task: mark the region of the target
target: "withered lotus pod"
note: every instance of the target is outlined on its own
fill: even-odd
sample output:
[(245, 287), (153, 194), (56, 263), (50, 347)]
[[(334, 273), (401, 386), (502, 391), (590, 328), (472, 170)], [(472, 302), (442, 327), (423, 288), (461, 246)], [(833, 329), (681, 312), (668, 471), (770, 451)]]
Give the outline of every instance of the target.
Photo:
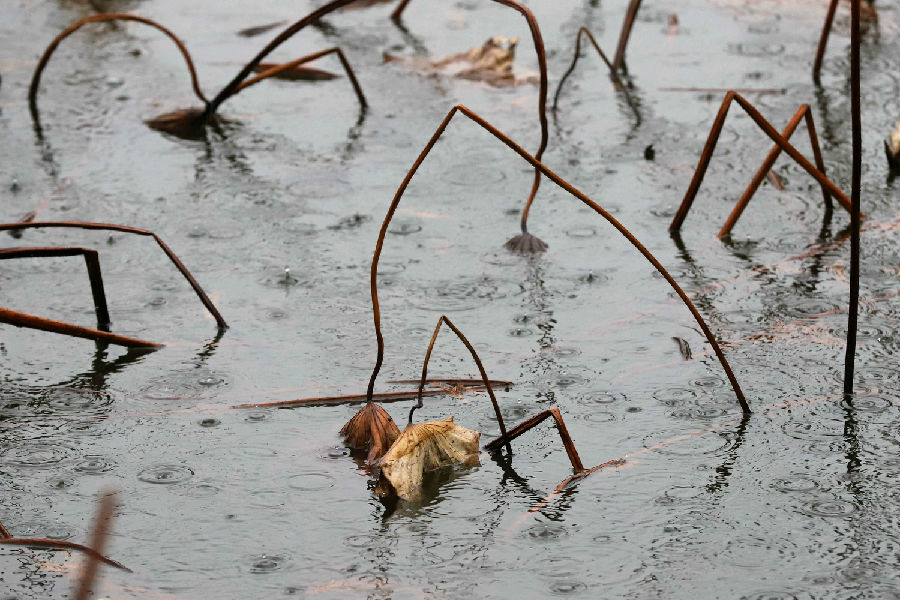
[(548, 245), (537, 237), (529, 233), (525, 232), (512, 238), (505, 243), (505, 248), (513, 252), (521, 254), (530, 254), (543, 252), (547, 249)]
[(370, 401), (340, 429), (340, 433), (344, 438), (347, 445), (353, 449), (369, 450), (367, 462), (371, 464), (380, 458), (395, 442), (400, 435), (399, 429), (390, 416), (382, 407)]
[(452, 417), (443, 420), (409, 425), (400, 435), (388, 451), (376, 464), (380, 467), (383, 478), (390, 482), (398, 497), (407, 500), (414, 498), (419, 490), (424, 473), (442, 466), (453, 464), (474, 464), (478, 462), (480, 432), (468, 429), (454, 423)]
[(205, 138), (205, 129), (204, 108), (189, 108), (175, 111), (158, 116), (145, 122), (151, 129), (170, 134), (183, 139), (196, 140)]

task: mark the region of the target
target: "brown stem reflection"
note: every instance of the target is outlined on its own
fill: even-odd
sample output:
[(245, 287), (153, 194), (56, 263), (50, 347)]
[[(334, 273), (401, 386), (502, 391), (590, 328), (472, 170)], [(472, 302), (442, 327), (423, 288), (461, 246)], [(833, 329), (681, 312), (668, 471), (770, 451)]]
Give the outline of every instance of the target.
[(701, 315), (686, 294), (664, 267), (624, 226), (602, 207), (556, 174), (491, 124), (463, 105), (456, 105), (450, 110), (412, 166), (397, 190), (382, 224), (373, 255), (370, 276), (370, 286), (377, 346), (377, 357), (367, 390), (367, 397), (371, 398), (374, 391), (374, 385), (383, 362), (384, 354), (384, 341), (381, 329), (381, 320), (377, 286), (378, 265), (388, 227), (403, 195), (411, 180), (456, 113), (460, 112), (493, 135), (556, 184), (604, 218), (650, 262), (676, 292), (703, 331), (727, 375), (742, 410), (748, 413), (750, 409), (739, 385), (717, 341)]
[(485, 450), (492, 451), (520, 436), (536, 426), (548, 418), (553, 418), (573, 468), (576, 473), (584, 471), (584, 467), (578, 454), (573, 441), (566, 427), (558, 406), (553, 408), (543, 411), (521, 423), (517, 425), (507, 433), (492, 441), (485, 446)]

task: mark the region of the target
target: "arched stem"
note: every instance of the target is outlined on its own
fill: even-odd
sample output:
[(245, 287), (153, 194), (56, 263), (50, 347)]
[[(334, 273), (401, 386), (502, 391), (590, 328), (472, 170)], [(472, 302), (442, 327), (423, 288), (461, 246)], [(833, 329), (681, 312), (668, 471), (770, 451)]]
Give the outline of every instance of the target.
[(377, 346), (376, 362), (367, 390), (367, 396), (371, 397), (374, 390), (374, 384), (383, 362), (384, 347), (377, 287), (378, 262), (382, 251), (387, 230), (402, 197), (412, 178), (456, 113), (460, 112), (486, 130), (560, 187), (579, 200), (605, 219), (625, 237), (656, 269), (676, 292), (696, 320), (715, 352), (726, 373), (743, 411), (749, 413), (750, 409), (735, 377), (715, 338), (696, 308), (682, 289), (657, 259), (617, 220), (608, 212), (584, 194), (557, 175), (491, 124), (463, 105), (456, 105), (450, 110), (412, 166), (397, 190), (382, 224), (373, 255), (370, 276), (370, 285)]
[(571, 437), (567, 429), (558, 407), (554, 407), (549, 410), (545, 410), (517, 425), (507, 433), (492, 441), (485, 446), (486, 450), (491, 451), (496, 450), (502, 444), (509, 445), (509, 442), (525, 433), (547, 419), (553, 417), (562, 441), (566, 450), (574, 471), (579, 473), (585, 470)]
[(431, 355), (433, 349), (442, 325), (446, 324), (461, 341), (469, 351), (479, 370), (483, 383), (486, 388), (492, 403), (502, 436), (506, 437), (506, 428), (491, 384), (484, 367), (475, 349), (464, 335), (446, 316), (442, 315), (438, 321), (428, 346), (423, 364), (422, 374), (418, 389), (417, 404), (412, 407), (409, 413), (409, 423), (411, 424), (414, 411), (423, 406), (422, 399), (423, 392), (427, 377), (427, 370)]
[[(823, 187), (823, 192), (835, 198), (848, 213), (852, 212), (850, 200), (824, 173), (812, 164), (756, 110), (750, 102), (734, 91), (729, 91), (725, 96), (715, 119), (701, 156), (700, 161), (680, 206), (669, 227), (670, 234), (679, 231), (691, 207), (702, 182), (732, 102), (736, 102), (751, 118), (758, 127)], [(821, 156), (817, 154), (816, 161), (820, 160)], [(818, 145), (814, 143), (814, 153)]]
[(320, 51), (316, 52), (282, 64), (274, 66), (264, 71), (258, 75), (242, 82), (235, 91), (235, 94), (265, 79), (276, 76), (283, 72), (305, 63), (312, 61), (332, 53), (336, 53), (354, 89), (354, 91), (362, 108), (365, 109), (368, 105), (364, 94), (352, 68), (344, 54), (339, 47), (333, 47)]
[(177, 256), (165, 243), (161, 238), (151, 231), (128, 226), (91, 222), (65, 221), (39, 221), (37, 222), (0, 224), (0, 231), (39, 228), (77, 228), (89, 230), (104, 230), (151, 237), (163, 251), (170, 260), (189, 283), (206, 308), (215, 319), (220, 329), (224, 329), (228, 327), (227, 323), (193, 276)]
[(553, 101), (552, 110), (556, 112), (560, 94), (565, 82), (574, 70), (581, 55), (581, 44), (583, 35), (587, 36), (589, 40), (607, 67), (611, 78), (617, 88), (622, 91), (628, 104), (635, 116), (638, 124), (642, 121), (641, 116), (634, 101), (613, 65), (602, 50), (589, 30), (585, 27), (581, 27), (578, 31), (573, 59), (568, 69), (559, 82)]
[[(539, 147), (534, 156), (539, 162), (547, 146), (549, 137), (548, 132), (548, 123), (546, 115), (546, 107), (548, 91), (548, 80), (545, 49), (539, 25), (531, 10), (519, 2), (512, 0), (490, 0), (515, 10), (525, 18), (532, 36), (535, 52), (537, 56), (540, 76), (538, 105), (539, 121), (541, 129), (541, 139)], [(520, 225), (522, 233), (527, 233), (527, 221), (530, 210), (539, 188), (541, 179), (541, 173), (540, 169), (535, 169), (534, 181), (521, 216)], [(409, 4), (409, 0), (402, 0), (391, 14), (391, 18), (396, 22), (400, 21), (402, 13)]]
[(157, 22), (145, 17), (124, 13), (105, 13), (88, 16), (75, 22), (58, 35), (46, 48), (33, 74), (30, 84), (28, 98), (30, 111), (34, 120), (38, 122), (37, 96), (42, 73), (54, 52), (63, 40), (86, 24), (98, 22), (119, 21), (130, 21), (142, 23), (155, 28), (165, 34), (176, 44), (184, 59), (190, 74), (192, 86), (195, 94), (204, 104), (208, 103), (199, 85), (197, 74), (191, 56), (182, 41), (171, 31)]

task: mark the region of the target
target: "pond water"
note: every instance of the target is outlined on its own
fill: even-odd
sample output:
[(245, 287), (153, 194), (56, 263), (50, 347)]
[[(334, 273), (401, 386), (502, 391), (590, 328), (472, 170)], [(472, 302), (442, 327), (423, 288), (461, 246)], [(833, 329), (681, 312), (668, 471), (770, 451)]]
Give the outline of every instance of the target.
[[(121, 492), (106, 554), (134, 569), (133, 575), (104, 567), (97, 593), (117, 598), (460, 598), (557, 597), (884, 598), (900, 596), (900, 466), (898, 236), (900, 215), (880, 144), (898, 118), (899, 24), (896, 6), (879, 3), (880, 23), (863, 40), (863, 268), (856, 399), (840, 398), (849, 272), (848, 216), (838, 207), (826, 223), (817, 184), (785, 156), (775, 164), (785, 190), (764, 183), (726, 244), (715, 235), (771, 145), (746, 115), (734, 107), (680, 241), (665, 232), (693, 172), (723, 93), (671, 88), (751, 88), (745, 95), (780, 129), (802, 102), (811, 104), (829, 175), (850, 193), (848, 9), (841, 3), (818, 89), (809, 74), (826, 2), (695, 0), (644, 3), (628, 50), (628, 67), (642, 120), (639, 124), (591, 50), (562, 91), (544, 162), (622, 221), (682, 283), (719, 339), (755, 413), (744, 422), (729, 383), (692, 317), (650, 265), (602, 219), (545, 179), (531, 213), (530, 230), (549, 244), (547, 253), (528, 259), (505, 251), (532, 182), (530, 166), (481, 129), (459, 115), (413, 179), (387, 237), (378, 277), (387, 356), (375, 391), (410, 388), (388, 381), (417, 377), (434, 323), (446, 313), (474, 343), (491, 377), (514, 382), (497, 396), (508, 425), (558, 405), (586, 466), (626, 457), (626, 461), (574, 483), (536, 512), (528, 512), (572, 472), (556, 432), (547, 423), (513, 443), (513, 456), (483, 454), (479, 465), (430, 474), (421, 500), (385, 507), (337, 434), (360, 405), (234, 410), (234, 405), (364, 392), (375, 358), (368, 271), (379, 227), (397, 186), (449, 108), (461, 101), (533, 152), (539, 144), (536, 85), (502, 88), (415, 72), (402, 63), (383, 64), (382, 53), (436, 58), (464, 51), (495, 35), (520, 36), (517, 64), (525, 72), (537, 70), (528, 29), (518, 14), (485, 0), (412, 1), (401, 29), (391, 24), (389, 4), (334, 14), (275, 51), (281, 61), (339, 44), (355, 68), (371, 107), (362, 115), (348, 81), (265, 81), (223, 105), (224, 129), (192, 143), (151, 131), (141, 121), (195, 103), (179, 53), (160, 33), (136, 24), (90, 25), (65, 41), (44, 74), (39, 99), (44, 138), (35, 137), (26, 100), (31, 71), (52, 36), (93, 10), (84, 1), (5, 0), (0, 25), (0, 195), (5, 223), (39, 207), (38, 219), (112, 222), (152, 229), (176, 251), (230, 323), (222, 337), (190, 288), (150, 239), (107, 232), (28, 230), (19, 241), (3, 233), (0, 246), (83, 246), (99, 249), (114, 332), (166, 343), (159, 352), (137, 353), (46, 333), (0, 326), (0, 519), (14, 535), (87, 542), (100, 490)], [(202, 87), (212, 96), (270, 36), (239, 37), (241, 28), (300, 17), (315, 3), (145, 0), (103, 3), (156, 19), (184, 38), (197, 63)], [(94, 316), (81, 258), (5, 260), (0, 266), (2, 306), (92, 327)], [(611, 56), (626, 2), (531, 1), (547, 46), (551, 96), (571, 59), (577, 29), (586, 24)], [(81, 560), (61, 552), (0, 547), (0, 598), (66, 598)], [(416, 420), (452, 417), (489, 440), (499, 434), (486, 396), (428, 397)], [(464, 347), (444, 331), (430, 366), (432, 377), (475, 377), (478, 373)], [(384, 405), (402, 427), (411, 401)], [(684, 360), (675, 337), (687, 341), (694, 358)], [(793, 139), (809, 155), (803, 126)], [(671, 12), (678, 12), (678, 33), (667, 31)], [(321, 68), (340, 69), (332, 56)]]

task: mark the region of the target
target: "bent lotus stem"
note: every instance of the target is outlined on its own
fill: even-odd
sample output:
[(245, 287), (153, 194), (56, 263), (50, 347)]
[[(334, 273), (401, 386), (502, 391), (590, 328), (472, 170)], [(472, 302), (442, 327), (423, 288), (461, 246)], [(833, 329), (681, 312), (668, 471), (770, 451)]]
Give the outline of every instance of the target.
[(304, 56), (289, 62), (278, 65), (264, 71), (256, 76), (241, 82), (235, 91), (235, 94), (265, 79), (276, 76), (299, 65), (307, 63), (332, 53), (336, 53), (353, 87), (362, 109), (366, 109), (368, 105), (364, 94), (352, 68), (341, 49), (338, 47), (333, 47)]
[(131, 348), (147, 348), (152, 349), (162, 347), (162, 344), (152, 342), (79, 326), (65, 322), (48, 319), (9, 309), (0, 306), (0, 323), (4, 323), (19, 327), (39, 330), (92, 340), (98, 342), (103, 342)]
[(553, 418), (573, 468), (577, 474), (585, 470), (571, 437), (568, 432), (558, 407), (554, 407), (549, 410), (545, 410), (517, 425), (507, 433), (489, 443), (485, 447), (487, 451), (492, 451), (520, 436), (541, 423), (548, 418)]
[(838, 0), (831, 0), (825, 19), (817, 49), (812, 72), (814, 84), (820, 85), (820, 74), (826, 48), (830, 32), (832, 28), (838, 2)]
[(116, 494), (108, 493), (101, 498), (96, 517), (90, 545), (94, 552), (89, 554), (83, 567), (78, 589), (73, 600), (89, 600), (91, 592), (91, 586), (99, 568), (100, 558), (104, 550), (110, 527), (110, 524), (116, 504)]
[(626, 11), (617, 45), (616, 53), (614, 58), (613, 65), (615, 71), (623, 70), (625, 64), (624, 62), (626, 49), (634, 22), (641, 4), (641, 0), (631, 0)]
[(153, 20), (148, 18), (126, 13), (104, 13), (88, 16), (75, 22), (60, 33), (46, 48), (32, 76), (28, 97), (29, 106), (33, 119), (38, 122), (37, 96), (42, 73), (54, 52), (63, 40), (86, 24), (98, 22), (119, 21), (130, 21), (142, 23), (155, 28), (167, 36), (175, 43), (182, 55), (189, 71), (193, 90), (198, 99), (206, 105), (208, 101), (200, 88), (196, 71), (191, 56), (183, 42), (170, 30)]
[(83, 256), (87, 267), (97, 320), (97, 329), (106, 332), (110, 331), (110, 320), (97, 250), (77, 247), (55, 248), (40, 247), (42, 248), (14, 248), (0, 249), (0, 260), (22, 258)]
[[(669, 227), (670, 234), (679, 231), (692, 205), (704, 177), (732, 102), (736, 102), (778, 147), (785, 152), (819, 183), (823, 191), (823, 195), (835, 198), (842, 207), (850, 213), (851, 209), (850, 199), (824, 174), (824, 168), (811, 117), (806, 119), (814, 152), (819, 168), (810, 163), (805, 157), (757, 111), (750, 102), (734, 91), (729, 91), (725, 96), (715, 119), (702, 153), (700, 161), (680, 206)], [(738, 204), (742, 202), (746, 205), (756, 188), (752, 182)], [(792, 120), (800, 120), (798, 114), (805, 108), (801, 107)], [(770, 152), (766, 162), (777, 157)], [(758, 171), (756, 186), (762, 181)], [(763, 178), (768, 169), (762, 172)]]
[[(720, 240), (729, 235), (746, 207), (777, 159), (783, 150), (777, 143), (772, 149), (734, 208), (717, 236)], [(819, 144), (811, 109), (808, 104), (803, 104), (795, 113), (781, 134), (786, 139), (790, 139), (802, 119), (805, 121), (817, 168), (824, 175), (826, 171)], [(821, 185), (826, 219), (831, 216), (833, 209), (832, 199), (826, 187)]]
[(851, 0), (851, 34), (850, 85), (852, 130), (851, 239), (851, 268), (847, 342), (845, 356), (844, 395), (849, 398), (853, 392), (853, 384), (859, 302), (860, 250), (861, 195), (861, 151), (862, 153), (860, 78), (860, 0)]
[(377, 348), (376, 361), (367, 390), (367, 397), (371, 398), (376, 380), (384, 359), (384, 341), (381, 329), (381, 320), (377, 286), (378, 265), (388, 227), (403, 195), (411, 180), (457, 112), (461, 113), (486, 130), (560, 187), (589, 207), (606, 220), (644, 256), (673, 288), (701, 328), (726, 373), (742, 410), (749, 414), (750, 409), (739, 385), (717, 341), (701, 315), (684, 291), (658, 260), (617, 220), (601, 206), (556, 174), (491, 124), (463, 105), (456, 105), (450, 110), (412, 166), (397, 190), (382, 224), (373, 255), (370, 276), (370, 284)]
[[(366, 394), (361, 394), (315, 397), (263, 403), (252, 403), (228, 407), (232, 409), (267, 408), (288, 408), (296, 406), (355, 404), (376, 400), (382, 403), (401, 401), (416, 399), (419, 395), (419, 391), (414, 389), (373, 394), (370, 396)], [(421, 396), (447, 395), (446, 389), (430, 389), (421, 392)], [(466, 386), (479, 391), (484, 385), (480, 381), (474, 385), (465, 384)], [(419, 379), (411, 382), (418, 383)]]
[(580, 27), (576, 38), (575, 51), (571, 64), (559, 82), (553, 101), (552, 110), (556, 112), (560, 94), (565, 82), (574, 70), (581, 55), (581, 51), (582, 35), (587, 36), (589, 40), (609, 70), (610, 76), (616, 87), (622, 91), (628, 104), (635, 116), (638, 124), (642, 121), (641, 116), (626, 86), (622, 81), (613, 65), (602, 50), (589, 30), (585, 27)]
[(422, 374), (417, 395), (417, 404), (410, 409), (409, 416), (409, 424), (411, 424), (414, 411), (423, 406), (422, 399), (423, 392), (427, 377), (428, 364), (436, 341), (442, 325), (446, 324), (461, 341), (469, 351), (479, 370), (482, 380), (491, 400), (502, 436), (507, 436), (505, 425), (491, 384), (481, 360), (473, 346), (459, 329), (443, 314), (438, 321), (428, 346), (423, 364)]
[[(548, 89), (548, 80), (545, 48), (538, 23), (531, 10), (519, 2), (512, 0), (490, 0), (515, 10), (521, 14), (526, 20), (531, 33), (538, 62), (540, 75), (538, 107), (539, 119), (541, 130), (541, 139), (539, 147), (534, 156), (539, 162), (548, 144), (548, 123), (546, 115), (546, 108)], [(530, 210), (539, 188), (541, 179), (541, 171), (536, 168), (533, 184), (521, 216), (520, 227), (523, 234), (527, 234), (527, 221)], [(402, 0), (390, 16), (395, 22), (400, 20), (402, 13), (409, 4), (409, 0)]]
[(5, 539), (10, 539), (13, 537), (12, 536), (2, 523), (0, 523), (0, 540)]
[(67, 221), (39, 221), (37, 222), (0, 224), (0, 231), (39, 228), (77, 228), (89, 230), (103, 230), (151, 237), (163, 251), (170, 260), (189, 283), (206, 308), (215, 319), (220, 329), (226, 329), (228, 325), (215, 306), (189, 271), (174, 252), (169, 248), (161, 238), (151, 231), (128, 226), (91, 222)]
[(54, 550), (73, 550), (81, 552), (105, 564), (129, 572), (133, 571), (121, 563), (98, 553), (93, 549), (87, 546), (67, 541), (41, 538), (22, 538), (12, 537), (5, 539), (0, 539), (0, 544), (24, 546), (27, 547), (44, 548)]

